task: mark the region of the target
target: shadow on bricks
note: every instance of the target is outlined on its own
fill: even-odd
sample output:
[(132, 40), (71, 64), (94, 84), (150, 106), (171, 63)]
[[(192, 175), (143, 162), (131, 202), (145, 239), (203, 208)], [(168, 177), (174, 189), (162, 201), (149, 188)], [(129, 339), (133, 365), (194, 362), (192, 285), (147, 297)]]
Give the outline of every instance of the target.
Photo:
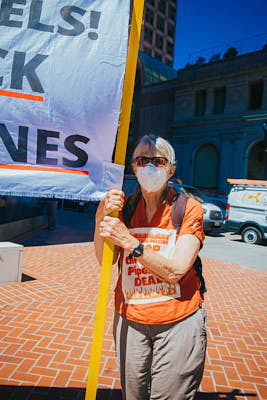
[(256, 393), (243, 393), (238, 389), (233, 389), (232, 392), (219, 392), (209, 393), (207, 392), (197, 393), (196, 400), (236, 400), (238, 395), (238, 398), (243, 397), (245, 398), (248, 397), (256, 398), (257, 397)]
[[(1, 400), (84, 400), (85, 396), (85, 389), (79, 388), (64, 388), (21, 386), (20, 387), (0, 385)], [(235, 400), (241, 397), (248, 397), (255, 398), (257, 395), (253, 393), (241, 393), (239, 389), (235, 389), (230, 392), (217, 392), (211, 393), (205, 392), (196, 394), (196, 400)], [(97, 394), (97, 400), (122, 400), (121, 390), (115, 389), (98, 389)]]
[[(0, 385), (0, 396), (1, 400), (85, 400), (85, 389), (81, 388), (71, 388), (45, 387), (23, 386), (18, 387), (10, 386)], [(122, 400), (121, 391), (118, 389), (98, 389), (97, 394), (97, 400)]]

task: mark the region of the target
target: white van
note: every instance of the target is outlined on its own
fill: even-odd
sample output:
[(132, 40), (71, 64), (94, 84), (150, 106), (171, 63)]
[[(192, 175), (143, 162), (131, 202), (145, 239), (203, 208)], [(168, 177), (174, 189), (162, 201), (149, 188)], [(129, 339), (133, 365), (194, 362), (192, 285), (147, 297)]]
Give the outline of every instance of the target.
[(267, 181), (236, 179), (228, 179), (228, 182), (233, 185), (229, 194), (225, 220), (225, 229), (229, 231), (241, 234), (243, 242), (254, 244), (258, 243), (263, 239), (267, 239)]

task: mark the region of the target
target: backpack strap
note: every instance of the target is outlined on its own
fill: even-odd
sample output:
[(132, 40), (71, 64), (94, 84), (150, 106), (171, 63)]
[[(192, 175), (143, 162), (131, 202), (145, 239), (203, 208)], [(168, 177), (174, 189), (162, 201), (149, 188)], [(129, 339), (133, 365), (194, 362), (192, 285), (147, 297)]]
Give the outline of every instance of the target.
[(180, 193), (177, 193), (177, 194), (173, 200), (172, 211), (172, 221), (173, 225), (177, 232), (178, 235), (179, 233), (181, 228), (185, 213), (185, 209), (188, 198), (189, 197)]
[(200, 257), (198, 255), (197, 257), (194, 264), (194, 268), (200, 281), (200, 291), (203, 293), (207, 292), (207, 288), (206, 287), (204, 278), (202, 272), (202, 262)]
[[(183, 221), (185, 213), (186, 204), (189, 197), (182, 194), (178, 193), (174, 200), (172, 208), (172, 223), (175, 228), (177, 232), (177, 234), (179, 234)], [(202, 263), (201, 259), (198, 255), (197, 257), (194, 264), (194, 268), (198, 277), (200, 281), (200, 291), (203, 293), (207, 292), (207, 291), (204, 278), (202, 274)]]

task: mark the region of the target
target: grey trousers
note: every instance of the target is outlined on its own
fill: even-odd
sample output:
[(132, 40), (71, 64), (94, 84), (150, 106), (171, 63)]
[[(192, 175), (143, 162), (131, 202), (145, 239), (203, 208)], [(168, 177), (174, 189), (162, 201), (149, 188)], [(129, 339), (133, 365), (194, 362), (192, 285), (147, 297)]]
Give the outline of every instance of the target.
[(124, 400), (193, 400), (202, 378), (204, 367), (207, 340), (206, 335), (206, 313), (203, 306), (198, 311), (183, 320), (168, 324), (150, 325), (140, 324), (126, 319), (115, 312), (113, 329), (116, 351), (117, 362), (120, 370), (122, 392)]

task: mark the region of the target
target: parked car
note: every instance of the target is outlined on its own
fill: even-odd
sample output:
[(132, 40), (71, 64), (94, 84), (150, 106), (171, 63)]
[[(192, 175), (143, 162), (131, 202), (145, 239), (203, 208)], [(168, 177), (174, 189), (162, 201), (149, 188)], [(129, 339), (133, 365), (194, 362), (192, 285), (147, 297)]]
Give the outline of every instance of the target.
[[(195, 199), (199, 201), (203, 207), (204, 213), (204, 229), (206, 233), (213, 231), (211, 230), (221, 229), (223, 226), (223, 217), (221, 209), (217, 206), (209, 201), (205, 195), (205, 194), (196, 188), (192, 186), (177, 183), (170, 181), (169, 184), (174, 187), (177, 191)], [(126, 195), (131, 195), (137, 183), (137, 178), (133, 175), (125, 175), (122, 189)]]
[(204, 211), (204, 215), (203, 226), (206, 233), (223, 228), (223, 217), (221, 209), (207, 198), (205, 194), (195, 187), (187, 185), (175, 183), (171, 181), (168, 183), (177, 190), (182, 193), (199, 201), (202, 206)]
[(233, 184), (228, 197), (228, 202), (225, 221), (225, 229), (232, 232), (235, 232), (241, 235), (242, 239), (245, 243), (255, 244), (260, 242), (264, 239), (267, 239), (267, 181), (259, 181), (235, 179), (228, 179), (229, 183)]
[(225, 218), (227, 205), (227, 196), (225, 197), (213, 195), (212, 196), (210, 195), (205, 194), (206, 196), (207, 201), (210, 203), (217, 205), (220, 209), (222, 213), (223, 217), (223, 219)]

